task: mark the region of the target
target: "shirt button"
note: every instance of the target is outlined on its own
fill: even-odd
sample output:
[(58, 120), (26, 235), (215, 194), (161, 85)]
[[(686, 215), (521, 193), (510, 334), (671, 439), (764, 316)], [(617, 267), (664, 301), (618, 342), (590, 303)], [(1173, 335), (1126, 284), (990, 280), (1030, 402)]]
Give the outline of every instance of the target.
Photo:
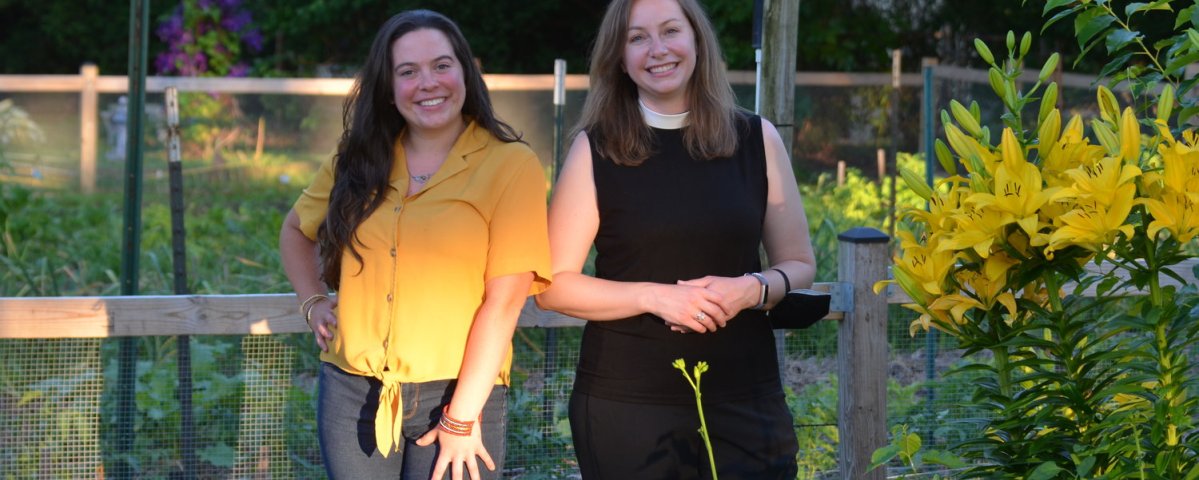
[(388, 340), (384, 340), (383, 343), (383, 347), (386, 349), (389, 345), (389, 344)]
[(387, 302), (392, 302), (393, 298), (393, 296), (392, 294), (388, 294), (386, 297)]
[(390, 249), (390, 255), (391, 257), (395, 257), (397, 252), (396, 253), (396, 249), (394, 247)]
[(397, 206), (392, 210), (396, 213), (398, 213), (401, 211), (402, 207), (403, 206)]

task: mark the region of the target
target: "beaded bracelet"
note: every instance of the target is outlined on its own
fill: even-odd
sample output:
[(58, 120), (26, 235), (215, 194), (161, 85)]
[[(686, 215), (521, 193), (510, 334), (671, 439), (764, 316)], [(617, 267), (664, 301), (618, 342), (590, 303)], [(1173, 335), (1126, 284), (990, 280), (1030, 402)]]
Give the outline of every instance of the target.
[(447, 433), (458, 436), (470, 436), (473, 430), (474, 421), (462, 421), (454, 419), (448, 415), (448, 409), (449, 405), (443, 406), (443, 413), (438, 423), (438, 428)]

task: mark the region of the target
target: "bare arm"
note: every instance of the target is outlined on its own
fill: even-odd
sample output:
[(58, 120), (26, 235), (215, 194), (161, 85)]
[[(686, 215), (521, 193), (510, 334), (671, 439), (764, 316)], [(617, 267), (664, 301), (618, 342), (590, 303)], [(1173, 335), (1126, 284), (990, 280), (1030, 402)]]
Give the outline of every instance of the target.
[[(772, 267), (786, 271), (792, 289), (811, 287), (816, 273), (816, 261), (809, 234), (809, 226), (788, 153), (776, 128), (768, 121), (763, 118), (762, 123), (765, 146), (768, 187), (767, 206), (763, 238), (763, 244)], [(766, 305), (773, 306), (785, 294), (781, 275), (769, 269), (764, 274), (770, 281), (770, 298)]]
[[(573, 142), (553, 194), (548, 214), (550, 248), (554, 283), (547, 291), (537, 296), (538, 306), (580, 318), (593, 321), (619, 320), (648, 312), (662, 318), (669, 324), (686, 327), (690, 331), (713, 331), (731, 316), (720, 307), (721, 296), (715, 292), (701, 287), (640, 282), (621, 282), (594, 278), (581, 273), (599, 227), (599, 218), (589, 144), (585, 134), (580, 134)], [(705, 316), (695, 317), (702, 312)]]
[[(283, 223), (280, 234), (280, 255), (285, 272), (296, 293), (299, 303), (317, 294), (323, 295), (329, 293), (326, 285), (320, 281), (316, 242), (310, 239), (301, 231), (299, 217), (293, 208), (288, 214)], [(317, 345), (325, 352), (328, 348), (327, 342), (332, 339), (332, 329), (336, 327), (337, 319), (332, 310), (336, 305), (335, 300), (329, 301), (321, 300), (311, 307), (309, 326), (315, 332)]]
[[(455, 389), (447, 413), (450, 418), (474, 422), (480, 415), (508, 353), (519, 316), (533, 280), (533, 272), (495, 277), (485, 283), (484, 301), (477, 312), (469, 333), (465, 352)], [(480, 427), (476, 426), (469, 437), (447, 434), (435, 427), (417, 441), (422, 446), (431, 444), (435, 440), (440, 443), (441, 448), (432, 479), (441, 479), (448, 468), (456, 469), (461, 462), (465, 464), (472, 478), (479, 478), (476, 456), (483, 459), (484, 463), (490, 470), (494, 470), (494, 462), (483, 445)]]

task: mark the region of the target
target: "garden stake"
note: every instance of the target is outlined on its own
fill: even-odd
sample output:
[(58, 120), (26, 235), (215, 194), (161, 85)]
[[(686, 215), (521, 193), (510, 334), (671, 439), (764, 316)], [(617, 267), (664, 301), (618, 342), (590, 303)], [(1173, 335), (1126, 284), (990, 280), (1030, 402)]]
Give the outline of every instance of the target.
[[(142, 183), (143, 130), (149, 14), (149, 2), (142, 0), (130, 0), (130, 21), (128, 73), (129, 91), (124, 210), (124, 224), (122, 250), (121, 289), (122, 295), (138, 295), (138, 259), (140, 252)], [(135, 379), (138, 338), (125, 336), (120, 341), (117, 388), (117, 441), (113, 472), (114, 479), (132, 479), (132, 466), (128, 461), (134, 442), (134, 416), (136, 412), (135, 394), (136, 384)]]
[[(178, 93), (176, 87), (168, 87), (165, 92), (168, 133), (168, 151), (169, 183), (174, 281), (174, 293), (178, 295), (188, 295), (185, 247), (185, 213), (180, 146), (179, 110)], [(177, 340), (177, 396), (180, 403), (180, 451), (184, 479), (194, 479), (196, 475), (195, 438), (192, 399), (193, 387), (190, 354), (190, 335), (178, 335)]]

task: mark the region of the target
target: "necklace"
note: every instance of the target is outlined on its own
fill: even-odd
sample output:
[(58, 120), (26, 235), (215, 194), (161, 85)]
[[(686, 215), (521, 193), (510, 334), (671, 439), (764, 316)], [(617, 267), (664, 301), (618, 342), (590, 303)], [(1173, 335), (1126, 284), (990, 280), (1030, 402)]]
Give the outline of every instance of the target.
[(422, 184), (427, 183), (434, 174), (433, 172), (428, 174), (420, 175), (410, 175), (410, 177), (413, 182)]

